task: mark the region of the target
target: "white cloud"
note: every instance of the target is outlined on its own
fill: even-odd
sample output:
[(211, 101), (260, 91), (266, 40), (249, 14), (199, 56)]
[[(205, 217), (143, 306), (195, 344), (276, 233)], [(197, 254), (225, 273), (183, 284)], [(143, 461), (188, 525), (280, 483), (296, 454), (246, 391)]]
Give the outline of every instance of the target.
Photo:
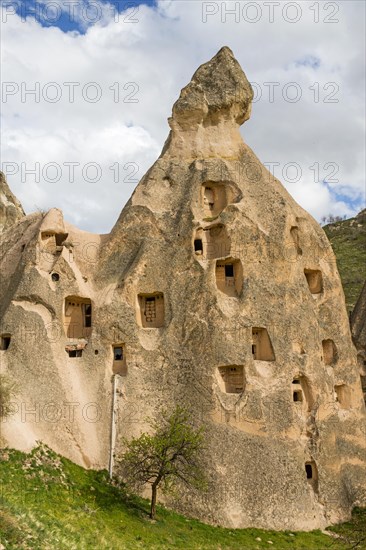
[[(85, 34), (65, 33), (54, 27), (45, 28), (30, 17), (24, 23), (18, 16), (9, 16), (3, 27), (3, 84), (14, 82), (15, 95), (3, 98), (2, 162), (24, 163), (17, 173), (8, 177), (9, 183), (29, 213), (36, 208), (62, 207), (67, 219), (85, 229), (101, 232), (109, 231), (136, 183), (125, 181), (138, 164), (138, 180), (159, 155), (169, 130), (166, 120), (181, 88), (188, 83), (198, 65), (209, 60), (223, 44), (231, 47), (250, 80), (260, 86), (262, 98), (254, 104), (252, 119), (243, 126), (243, 136), (262, 161), (279, 163), (274, 171), (297, 201), (319, 219), (328, 213), (351, 214), (355, 211), (345, 203), (344, 194), (360, 206), (365, 193), (364, 152), (364, 55), (361, 47), (364, 28), (364, 4), (359, 2), (297, 3), (301, 8), (301, 18), (296, 24), (284, 20), (297, 16), (283, 1), (275, 10), (273, 23), (269, 22), (269, 8), (259, 3), (261, 17), (256, 24), (244, 19), (255, 18), (255, 11), (242, 11), (247, 2), (240, 3), (241, 11), (234, 16), (224, 12), (221, 2), (178, 1), (160, 2), (157, 9), (141, 6), (133, 17), (139, 21), (130, 24), (123, 13), (115, 22), (111, 7), (102, 2), (103, 18), (101, 22), (88, 28)], [(61, 179), (53, 184), (42, 177), (42, 169), (49, 163), (56, 163), (62, 168)], [(284, 179), (288, 162), (301, 165), (301, 177), (296, 183)], [(81, 168), (97, 162), (101, 168), (101, 179), (92, 184), (92, 166), (86, 182)], [(24, 168), (33, 168), (36, 162), (42, 167), (40, 181), (35, 183), (34, 176), (24, 174)], [(80, 162), (75, 169), (75, 181), (70, 183), (69, 170), (65, 163)], [(301, 100), (291, 103), (283, 98), (286, 90), (290, 99), (301, 90)], [(280, 83), (274, 88), (274, 102), (269, 101), (269, 85), (263, 83)], [(37, 86), (38, 102), (29, 94), (22, 98), (27, 90)], [(319, 4), (319, 23), (314, 22), (315, 13), (308, 6)], [(327, 186), (321, 183), (335, 172), (333, 162), (340, 167)], [(204, 14), (213, 6), (219, 10), (202, 21)], [(120, 170), (120, 183), (114, 183), (117, 162)], [(233, 8), (236, 2), (225, 2), (226, 9)], [(324, 23), (326, 19), (339, 19), (338, 23)], [(339, 5), (339, 13), (334, 14), (332, 9)], [(94, 94), (102, 95), (94, 104)], [(59, 101), (52, 103), (57, 94), (61, 95)], [(74, 102), (69, 100), (73, 86)]]

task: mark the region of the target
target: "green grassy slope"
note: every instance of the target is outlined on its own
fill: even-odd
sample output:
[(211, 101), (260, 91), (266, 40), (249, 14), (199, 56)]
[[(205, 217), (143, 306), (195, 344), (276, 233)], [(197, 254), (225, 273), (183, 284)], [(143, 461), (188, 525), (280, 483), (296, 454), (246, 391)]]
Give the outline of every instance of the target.
[[(43, 445), (28, 455), (15, 451), (3, 450), (0, 454), (0, 543), (7, 549), (97, 550), (174, 549), (260, 549), (264, 548), (291, 549), (350, 549), (361, 537), (360, 533), (366, 532), (366, 511), (358, 511), (352, 523), (335, 527), (342, 536), (337, 538), (315, 531), (309, 533), (273, 532), (256, 529), (234, 530), (208, 526), (158, 507), (158, 519), (153, 523), (148, 517), (149, 503), (143, 499), (127, 496), (123, 490), (111, 485), (108, 481), (106, 472), (86, 470), (57, 455)], [(356, 548), (366, 548), (366, 544), (362, 543)]]
[(348, 312), (352, 310), (361, 292), (362, 287), (366, 278), (366, 210), (364, 210), (354, 218), (330, 224), (323, 227), (331, 243), (337, 259), (338, 269), (341, 277), (346, 299), (347, 308)]

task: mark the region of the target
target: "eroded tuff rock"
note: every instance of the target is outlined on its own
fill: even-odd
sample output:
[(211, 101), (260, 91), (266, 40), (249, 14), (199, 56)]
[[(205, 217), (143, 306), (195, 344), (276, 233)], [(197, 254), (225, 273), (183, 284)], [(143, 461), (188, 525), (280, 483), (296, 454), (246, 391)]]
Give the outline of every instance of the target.
[(13, 225), (22, 218), (25, 214), (21, 205), (17, 198), (13, 194), (10, 190), (7, 184), (4, 174), (0, 171), (0, 233), (6, 230)]
[[(366, 400), (366, 282), (365, 282), (359, 298), (353, 311), (350, 319), (351, 325), (352, 337), (358, 352), (358, 361), (365, 402)], [(366, 212), (364, 209), (359, 215), (363, 215), (365, 218)]]
[[(39, 438), (61, 453), (87, 466), (107, 467), (111, 449), (120, 450), (120, 437), (136, 435), (146, 428), (145, 418), (155, 414), (160, 405), (186, 404), (207, 428), (207, 449), (203, 457), (212, 487), (205, 496), (186, 492), (179, 501), (166, 501), (177, 509), (216, 524), (237, 527), (253, 526), (280, 529), (313, 529), (348, 518), (353, 504), (365, 504), (366, 476), (365, 411), (355, 350), (352, 343), (342, 287), (332, 249), (322, 229), (290, 196), (279, 181), (271, 176), (240, 136), (239, 127), (249, 116), (253, 91), (229, 48), (223, 48), (210, 62), (200, 67), (174, 106), (170, 123), (171, 131), (160, 157), (143, 178), (108, 236), (87, 235), (63, 221), (60, 211), (53, 210), (46, 216), (25, 216), (7, 235), (2, 248), (0, 289), (4, 287), (1, 332), (3, 336), (2, 367), (19, 381), (19, 409), (1, 429), (9, 445), (27, 449)], [(116, 424), (112, 424), (112, 408), (118, 412)]]

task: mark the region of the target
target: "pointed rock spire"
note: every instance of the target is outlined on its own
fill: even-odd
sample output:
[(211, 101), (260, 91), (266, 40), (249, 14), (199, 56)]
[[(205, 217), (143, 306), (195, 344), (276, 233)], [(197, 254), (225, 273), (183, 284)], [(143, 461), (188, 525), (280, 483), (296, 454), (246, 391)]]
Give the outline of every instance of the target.
[(229, 47), (223, 47), (210, 61), (200, 66), (194, 74), (191, 81), (182, 91), (179, 98), (173, 107), (173, 119), (183, 126), (204, 123), (215, 125), (219, 124), (222, 119), (235, 121), (239, 126), (250, 117), (250, 109), (253, 96), (252, 88), (243, 71)]
[(242, 139), (238, 130), (240, 125), (250, 118), (251, 104), (253, 97), (253, 90), (242, 69), (229, 48), (224, 46), (210, 61), (200, 66), (194, 74), (189, 84), (182, 90), (179, 98), (174, 105), (172, 115), (169, 121), (172, 131), (163, 150), (163, 155), (168, 149), (170, 156), (198, 157), (231, 156), (236, 154), (242, 143)]
[(6, 230), (22, 218), (25, 214), (21, 204), (15, 196), (11, 191), (6, 181), (5, 175), (0, 171), (0, 234)]

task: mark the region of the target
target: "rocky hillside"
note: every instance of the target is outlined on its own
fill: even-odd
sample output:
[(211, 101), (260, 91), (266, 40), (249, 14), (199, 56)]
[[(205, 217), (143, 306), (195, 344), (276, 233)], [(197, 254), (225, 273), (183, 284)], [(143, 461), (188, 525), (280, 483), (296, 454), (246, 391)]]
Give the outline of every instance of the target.
[(354, 218), (326, 225), (324, 229), (331, 243), (337, 258), (337, 263), (345, 294), (346, 300), (347, 310), (352, 311), (361, 292), (364, 283), (366, 279), (366, 209), (364, 209)]

